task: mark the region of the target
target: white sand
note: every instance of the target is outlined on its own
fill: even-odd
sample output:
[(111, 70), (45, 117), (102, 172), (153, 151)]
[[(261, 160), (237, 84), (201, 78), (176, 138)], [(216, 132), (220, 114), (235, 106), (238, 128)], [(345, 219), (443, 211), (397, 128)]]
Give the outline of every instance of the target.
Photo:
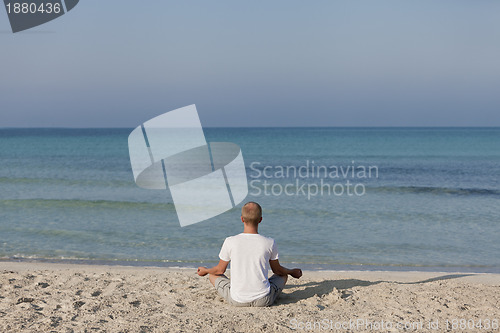
[[(235, 308), (227, 304), (218, 296), (206, 277), (196, 276), (195, 270), (110, 266), (0, 262), (0, 332), (198, 332), (286, 332), (294, 330), (299, 332), (324, 331), (336, 332), (403, 331), (403, 326), (407, 326), (406, 331), (431, 332), (497, 332), (500, 318), (500, 274), (475, 274), (412, 272), (306, 271), (300, 281), (291, 278), (278, 303), (268, 308)], [(475, 324), (475, 328), (463, 328), (467, 325)]]

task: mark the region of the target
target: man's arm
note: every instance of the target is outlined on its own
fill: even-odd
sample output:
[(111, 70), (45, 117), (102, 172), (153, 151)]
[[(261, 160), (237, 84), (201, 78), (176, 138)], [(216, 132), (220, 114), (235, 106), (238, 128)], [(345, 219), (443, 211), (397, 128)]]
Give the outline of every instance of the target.
[(292, 269), (288, 269), (280, 265), (279, 260), (277, 259), (275, 260), (269, 260), (270, 267), (274, 274), (282, 276), (289, 275), (293, 277), (298, 279), (302, 276), (302, 272), (301, 269), (297, 268)]
[(229, 263), (229, 261), (225, 261), (221, 260), (217, 263), (219, 264), (211, 268), (202, 267), (198, 267), (197, 274), (200, 276), (204, 276), (208, 274), (219, 275), (223, 275), (226, 270)]

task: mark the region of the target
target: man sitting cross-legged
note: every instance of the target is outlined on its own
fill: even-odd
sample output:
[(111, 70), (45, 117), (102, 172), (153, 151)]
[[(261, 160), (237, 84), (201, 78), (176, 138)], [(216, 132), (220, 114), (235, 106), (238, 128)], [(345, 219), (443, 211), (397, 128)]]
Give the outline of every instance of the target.
[[(201, 276), (209, 275), (209, 280), (215, 287), (220, 295), (229, 303), (236, 306), (271, 306), (280, 294), (286, 284), (288, 275), (299, 279), (302, 275), (302, 271), (298, 268), (288, 269), (280, 265), (278, 258), (278, 251), (274, 240), (258, 234), (258, 226), (262, 219), (262, 210), (260, 204), (253, 202), (249, 202), (243, 205), (241, 219), (244, 225), (243, 233), (225, 239), (219, 255), (219, 264), (209, 269), (205, 267), (199, 267), (197, 273)], [(227, 278), (224, 273), (231, 260), (231, 279)], [(274, 275), (268, 279), (268, 267), (273, 271)]]

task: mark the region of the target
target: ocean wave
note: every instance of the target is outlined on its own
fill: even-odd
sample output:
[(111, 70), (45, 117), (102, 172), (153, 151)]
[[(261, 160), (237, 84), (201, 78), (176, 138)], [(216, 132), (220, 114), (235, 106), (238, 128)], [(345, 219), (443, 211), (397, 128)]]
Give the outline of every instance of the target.
[(99, 180), (79, 179), (37, 178), (29, 178), (25, 177), (21, 178), (16, 178), (0, 177), (0, 184), (12, 184), (16, 185), (20, 184), (55, 185), (62, 185), (73, 186), (77, 185), (84, 186), (107, 187), (131, 187), (135, 186), (132, 179), (131, 181), (117, 180)]
[[(496, 189), (474, 188), (418, 186), (373, 186), (374, 182), (368, 182), (363, 180), (357, 181), (351, 181), (348, 185), (344, 179), (332, 181), (327, 181), (321, 182), (317, 179), (288, 181), (287, 179), (272, 182), (266, 179), (252, 179), (249, 183), (249, 194), (271, 193), (275, 196), (274, 192), (286, 195), (283, 193), (286, 185), (286, 191), (298, 195), (305, 190), (307, 196), (307, 191), (319, 191), (323, 194), (328, 195), (334, 195), (336, 191), (341, 191), (333, 187), (341, 184), (345, 189), (349, 188), (351, 193), (354, 191), (354, 187), (358, 185), (363, 185), (363, 189), (367, 190), (365, 194), (376, 193), (422, 194), (445, 195), (468, 196), (500, 196), (500, 190)], [(342, 195), (348, 195), (344, 191)]]
[(0, 200), (0, 206), (17, 208), (18, 207), (25, 207), (28, 205), (32, 208), (40, 207), (47, 208), (105, 208), (118, 209), (122, 208), (135, 209), (145, 209), (150, 210), (154, 209), (159, 210), (175, 210), (173, 203), (158, 203), (142, 202), (122, 201), (100, 200), (67, 199), (8, 199), (6, 200)]
[(416, 193), (442, 195), (479, 196), (500, 196), (500, 190), (491, 189), (471, 188), (461, 188), (439, 187), (417, 186), (393, 186), (371, 187), (366, 187), (367, 192), (385, 192), (392, 193), (390, 192), (399, 193)]

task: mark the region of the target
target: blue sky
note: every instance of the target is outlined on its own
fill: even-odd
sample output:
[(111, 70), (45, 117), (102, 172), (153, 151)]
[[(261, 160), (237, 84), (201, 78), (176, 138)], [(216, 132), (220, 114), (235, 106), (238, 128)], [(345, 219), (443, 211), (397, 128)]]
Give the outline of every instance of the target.
[(0, 8), (0, 115), (0, 127), (133, 127), (161, 113), (190, 104), (196, 103), (203, 126), (500, 126), (500, 1), (299, 1), (291, 0), (261, 1), (111, 1), (83, 0), (69, 13), (53, 21), (25, 32), (11, 34), (5, 10)]

